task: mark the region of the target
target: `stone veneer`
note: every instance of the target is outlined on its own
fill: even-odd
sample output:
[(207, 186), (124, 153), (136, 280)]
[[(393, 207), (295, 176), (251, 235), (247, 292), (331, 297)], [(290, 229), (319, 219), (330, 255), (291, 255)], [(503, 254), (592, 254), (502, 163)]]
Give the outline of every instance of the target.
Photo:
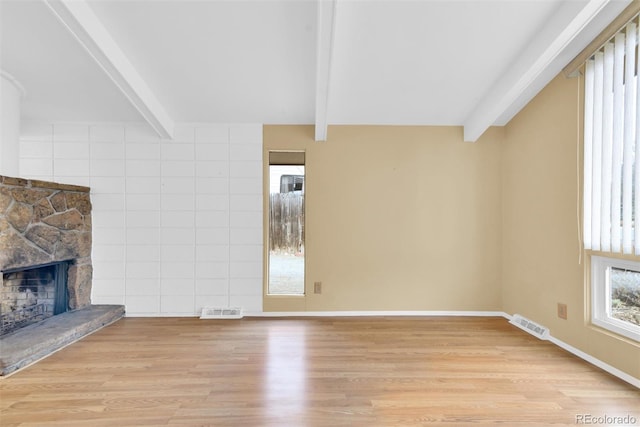
[[(74, 310), (90, 305), (92, 278), (91, 245), (92, 245), (90, 188), (86, 187), (0, 176), (0, 271), (61, 261), (73, 260), (68, 271), (68, 281), (69, 309)], [(0, 274), (0, 286), (3, 280)]]

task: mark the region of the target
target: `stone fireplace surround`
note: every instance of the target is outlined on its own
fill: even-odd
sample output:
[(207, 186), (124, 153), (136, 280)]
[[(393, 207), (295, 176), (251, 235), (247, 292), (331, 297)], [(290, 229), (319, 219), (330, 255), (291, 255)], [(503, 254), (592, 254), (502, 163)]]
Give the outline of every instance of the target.
[[(67, 280), (68, 312), (20, 329), (0, 338), (0, 375), (4, 375), (31, 363), (123, 316), (124, 306), (91, 306), (92, 265), (91, 260), (92, 233), (90, 189), (86, 187), (9, 177), (0, 175), (0, 271), (46, 264), (59, 261), (70, 261)], [(0, 273), (0, 287), (3, 279)]]
[(68, 278), (69, 310), (78, 309), (90, 305), (92, 269), (91, 258), (91, 206), (89, 188), (0, 176), (0, 245), (0, 271), (46, 264), (51, 262), (73, 260)]

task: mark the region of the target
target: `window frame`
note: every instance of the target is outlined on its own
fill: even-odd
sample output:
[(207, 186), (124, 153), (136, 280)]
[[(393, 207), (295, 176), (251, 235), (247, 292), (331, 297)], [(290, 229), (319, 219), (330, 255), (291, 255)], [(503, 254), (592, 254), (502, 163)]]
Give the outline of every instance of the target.
[(631, 270), (640, 272), (640, 262), (626, 259), (592, 255), (591, 258), (591, 324), (640, 343), (640, 326), (636, 326), (618, 319), (616, 319), (609, 315), (609, 309), (611, 306), (611, 297), (609, 277), (609, 268), (615, 268)]
[[(299, 300), (304, 298), (308, 295), (307, 286), (307, 266), (306, 251), (303, 251), (302, 293), (271, 293), (271, 222), (271, 214), (272, 208), (270, 200), (272, 181), (272, 167), (282, 166), (283, 167), (303, 167), (302, 176), (298, 173), (287, 173), (280, 176), (302, 177), (301, 190), (293, 190), (282, 193), (282, 179), (278, 180), (278, 192), (282, 194), (293, 193), (306, 197), (305, 191), (307, 174), (306, 155), (306, 151), (267, 151), (268, 161), (266, 166), (265, 215), (265, 227), (264, 254), (265, 266), (264, 270), (265, 274), (263, 283), (263, 294), (264, 300), (290, 298)], [(302, 235), (303, 247), (306, 246), (306, 206), (303, 201), (302, 212)]]

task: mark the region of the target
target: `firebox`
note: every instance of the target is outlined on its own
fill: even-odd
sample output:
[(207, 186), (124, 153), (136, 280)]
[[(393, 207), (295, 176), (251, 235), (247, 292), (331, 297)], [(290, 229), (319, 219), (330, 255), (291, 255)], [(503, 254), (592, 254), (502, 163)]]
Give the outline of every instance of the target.
[(0, 335), (4, 335), (20, 328), (45, 319), (52, 316), (66, 312), (68, 308), (68, 297), (67, 284), (68, 268), (72, 261), (61, 261), (35, 266), (4, 270), (2, 278), (2, 287), (0, 291)]

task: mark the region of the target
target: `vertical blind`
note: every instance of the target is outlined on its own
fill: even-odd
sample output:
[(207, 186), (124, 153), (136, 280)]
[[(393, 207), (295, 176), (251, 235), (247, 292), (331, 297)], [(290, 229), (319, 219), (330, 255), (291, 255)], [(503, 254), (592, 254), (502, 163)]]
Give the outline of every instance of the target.
[(585, 248), (599, 251), (640, 255), (640, 224), (635, 227), (635, 220), (640, 217), (640, 133), (637, 128), (640, 123), (640, 88), (637, 77), (638, 63), (637, 43), (639, 39), (637, 19), (629, 23), (587, 61), (585, 71), (584, 162), (584, 195), (583, 199), (584, 239)]

